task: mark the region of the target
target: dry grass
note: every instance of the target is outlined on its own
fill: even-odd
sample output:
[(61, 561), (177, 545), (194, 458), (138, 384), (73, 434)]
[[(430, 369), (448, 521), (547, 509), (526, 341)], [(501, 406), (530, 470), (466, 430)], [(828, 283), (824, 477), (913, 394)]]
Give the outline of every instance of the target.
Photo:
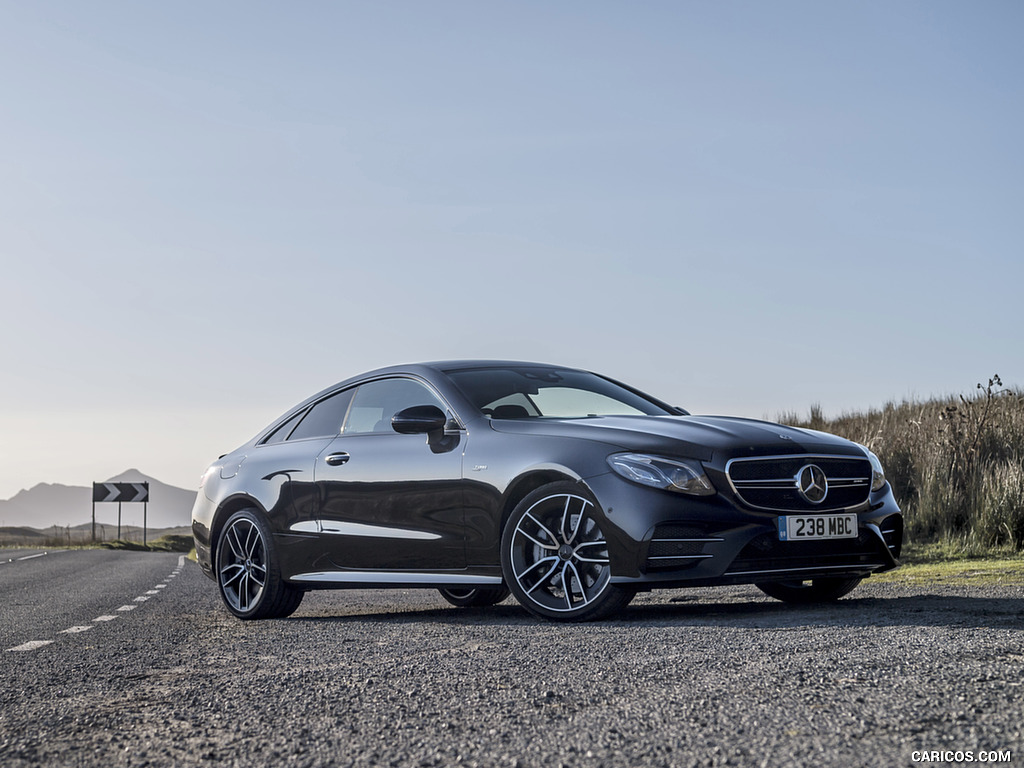
[(996, 550), (1024, 551), (1024, 391), (1004, 387), (997, 375), (984, 384), (978, 384), (974, 394), (920, 402), (889, 403), (881, 410), (842, 415), (831, 420), (824, 417), (819, 407), (812, 407), (807, 420), (792, 414), (780, 418), (784, 423), (834, 433), (866, 445), (879, 456), (906, 520), (909, 542), (937, 542), (962, 555), (978, 555)]
[(100, 544), (101, 548), (116, 550), (178, 552), (187, 553), (193, 548), (193, 539), (191, 535), (166, 535), (142, 545), (139, 541), (117, 540)]
[(52, 526), (43, 530), (21, 527), (0, 528), (0, 548), (17, 548), (21, 547), (44, 548), (87, 548), (102, 547), (118, 549), (161, 549), (164, 544), (157, 546), (158, 542), (175, 542), (173, 551), (188, 551), (180, 549), (179, 539), (191, 541), (191, 529), (187, 526), (163, 529), (148, 529), (148, 539), (150, 546), (142, 548), (143, 529), (132, 526), (123, 526), (121, 540), (113, 540), (116, 530), (116, 526), (96, 524), (97, 540), (93, 542), (90, 524), (71, 527)]

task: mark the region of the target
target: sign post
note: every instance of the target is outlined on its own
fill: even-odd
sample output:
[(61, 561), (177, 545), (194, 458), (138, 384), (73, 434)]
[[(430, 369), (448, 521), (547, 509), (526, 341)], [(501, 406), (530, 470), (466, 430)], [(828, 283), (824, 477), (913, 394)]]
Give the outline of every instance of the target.
[(144, 504), (143, 538), (143, 544), (146, 545), (149, 490), (148, 482), (136, 483), (93, 483), (92, 526), (92, 541), (96, 542), (95, 531), (95, 517), (96, 503), (118, 502), (118, 537), (120, 540), (121, 530), (121, 506), (122, 502), (133, 503), (140, 502)]

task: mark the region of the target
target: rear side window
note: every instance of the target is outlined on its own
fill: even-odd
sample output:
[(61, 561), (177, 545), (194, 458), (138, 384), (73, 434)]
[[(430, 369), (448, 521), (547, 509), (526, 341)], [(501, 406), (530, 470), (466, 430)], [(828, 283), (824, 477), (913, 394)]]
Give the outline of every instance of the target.
[(345, 390), (322, 400), (313, 406), (287, 439), (292, 440), (317, 437), (333, 437), (340, 434), (342, 425), (353, 395), (354, 390)]
[(294, 415), (286, 421), (269, 435), (263, 442), (264, 445), (278, 443), (287, 440), (290, 434), (297, 424), (307, 412), (303, 410)]

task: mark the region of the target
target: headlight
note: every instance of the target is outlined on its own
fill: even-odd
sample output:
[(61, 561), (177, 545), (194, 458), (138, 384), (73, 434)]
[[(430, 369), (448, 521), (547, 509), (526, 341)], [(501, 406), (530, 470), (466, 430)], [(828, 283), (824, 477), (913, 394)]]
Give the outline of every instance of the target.
[(864, 446), (859, 446), (864, 449), (871, 464), (872, 470), (871, 491), (879, 491), (885, 486), (886, 480), (883, 468), (879, 459), (874, 453)]
[(608, 456), (608, 463), (614, 471), (626, 479), (643, 485), (696, 496), (707, 496), (717, 493), (699, 462), (680, 459), (671, 459), (642, 454), (625, 453)]

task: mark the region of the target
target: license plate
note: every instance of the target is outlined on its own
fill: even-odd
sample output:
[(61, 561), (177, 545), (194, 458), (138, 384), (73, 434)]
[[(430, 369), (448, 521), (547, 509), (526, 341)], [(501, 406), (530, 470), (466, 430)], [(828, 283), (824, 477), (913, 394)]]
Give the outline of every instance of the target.
[(779, 539), (783, 541), (855, 538), (858, 534), (858, 522), (856, 514), (840, 514), (836, 515), (818, 515), (782, 516), (778, 518), (778, 527)]

